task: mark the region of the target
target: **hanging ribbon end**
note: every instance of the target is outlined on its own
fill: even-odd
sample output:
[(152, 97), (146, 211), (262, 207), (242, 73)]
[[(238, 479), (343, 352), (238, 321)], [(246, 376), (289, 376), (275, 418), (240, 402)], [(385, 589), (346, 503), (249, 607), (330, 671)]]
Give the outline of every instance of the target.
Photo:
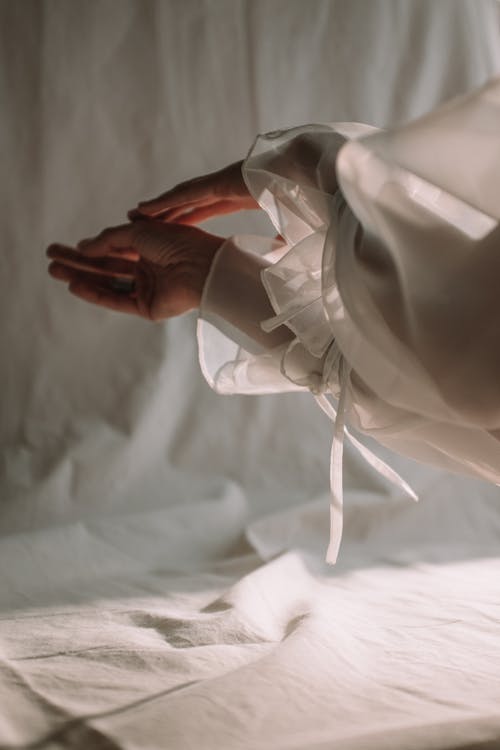
[(419, 502), (419, 495), (414, 491), (412, 487), (403, 480), (402, 488), (411, 499), (415, 502)]
[(339, 550), (339, 544), (337, 543), (335, 544), (330, 544), (328, 547), (325, 559), (326, 564), (333, 566), (337, 563)]

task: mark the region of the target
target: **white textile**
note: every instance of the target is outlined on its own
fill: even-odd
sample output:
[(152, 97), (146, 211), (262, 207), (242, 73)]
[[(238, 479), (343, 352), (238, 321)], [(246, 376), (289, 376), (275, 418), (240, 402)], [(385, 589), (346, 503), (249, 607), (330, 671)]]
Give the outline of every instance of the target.
[[(319, 395), (328, 392), (339, 398), (340, 417), (388, 447), (419, 460), (500, 483), (500, 404), (498, 397), (500, 334), (497, 280), (500, 276), (497, 131), (500, 125), (500, 79), (495, 79), (471, 94), (459, 97), (413, 123), (380, 132), (359, 124), (311, 125), (285, 132), (278, 131), (259, 137), (242, 168), (248, 187), (286, 242), (281, 259), (267, 265), (255, 258), (275, 316), (260, 323), (264, 331), (278, 331), (284, 323), (293, 334), (292, 343), (259, 342), (264, 351), (247, 350), (240, 334), (232, 335), (237, 343), (228, 346), (225, 337), (203, 327), (222, 295), (236, 322), (242, 294), (231, 298), (228, 292), (239, 256), (251, 265), (249, 253), (239, 254), (236, 240), (224, 247), (205, 288), (199, 331), (200, 357), (209, 383), (220, 392), (262, 393), (304, 387)], [(337, 429), (332, 454), (333, 507), (341, 504), (341, 453), (334, 453), (339, 439)], [(248, 319), (251, 294), (262, 295), (257, 281), (246, 273), (249, 287), (244, 308)], [(339, 537), (340, 507), (335, 508), (331, 534)], [(253, 320), (263, 319), (264, 303), (256, 300)], [(328, 559), (334, 562), (339, 539), (331, 543)], [(212, 370), (207, 372), (207, 357), (211, 358)]]
[[(55, 239), (69, 244), (125, 220), (125, 210), (179, 182), (240, 159), (256, 133), (305, 122), (357, 120), (383, 127), (413, 119), (451, 96), (473, 89), (500, 71), (499, 3), (485, 0), (295, 0), (0, 0), (0, 123), (2, 232), (0, 482), (0, 747), (21, 750), (439, 750), (495, 749), (500, 741), (498, 646), (500, 635), (500, 487), (393, 456), (391, 461), (419, 493), (419, 504), (394, 496), (346, 443), (344, 531), (340, 558), (335, 568), (322, 563), (328, 539), (328, 444), (330, 425), (307, 392), (223, 399), (208, 388), (196, 365), (193, 315), (155, 325), (84, 304), (47, 276), (44, 248)], [(214, 220), (206, 227), (220, 235), (273, 233), (262, 211)]]

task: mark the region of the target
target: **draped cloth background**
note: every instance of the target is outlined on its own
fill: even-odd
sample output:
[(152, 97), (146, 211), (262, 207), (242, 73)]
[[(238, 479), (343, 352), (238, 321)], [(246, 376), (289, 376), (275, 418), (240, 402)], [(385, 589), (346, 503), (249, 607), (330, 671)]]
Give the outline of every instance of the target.
[[(257, 133), (309, 122), (358, 121), (381, 127), (417, 116), (447, 98), (481, 84), (500, 69), (498, 8), (494, 2), (405, 0), (343, 1), (259, 0), (95, 1), (1, 2), (0, 126), (2, 233), (1, 275), (2, 388), (0, 507), (0, 745), (19, 748), (48, 736), (52, 747), (298, 748), (455, 747), (498, 737), (500, 688), (496, 672), (500, 506), (499, 488), (390, 458), (423, 498), (417, 508), (395, 495), (348, 451), (346, 458), (346, 517), (341, 559), (333, 572), (322, 565), (328, 534), (328, 469), (330, 426), (307, 394), (226, 399), (209, 391), (196, 365), (195, 315), (156, 325), (94, 309), (73, 298), (46, 276), (44, 248), (51, 241), (73, 242), (123, 220), (127, 208), (177, 182), (243, 157)], [(240, 216), (211, 223), (213, 231), (273, 234), (265, 217)]]

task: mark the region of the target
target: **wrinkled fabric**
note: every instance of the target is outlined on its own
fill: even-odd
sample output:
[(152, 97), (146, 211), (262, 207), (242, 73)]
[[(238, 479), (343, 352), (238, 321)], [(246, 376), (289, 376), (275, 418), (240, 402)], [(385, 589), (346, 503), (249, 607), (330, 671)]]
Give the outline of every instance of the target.
[[(335, 568), (322, 564), (328, 541), (328, 461), (331, 426), (307, 391), (274, 396), (221, 398), (209, 389), (196, 367), (193, 315), (156, 325), (85, 305), (46, 276), (43, 248), (53, 240), (71, 243), (125, 220), (125, 209), (182, 181), (242, 158), (256, 134), (299, 123), (356, 120), (383, 127), (413, 119), (451, 96), (478, 86), (500, 68), (499, 4), (482, 0), (139, 0), (79, 2), (67, 0), (0, 2), (2, 193), (2, 367), (0, 508), (0, 747), (54, 750), (464, 750), (464, 746), (494, 749), (500, 739), (499, 621), (500, 487), (449, 474), (375, 448), (419, 492), (419, 504), (394, 495), (346, 443), (344, 449), (344, 527), (341, 554)], [(206, 228), (220, 235), (275, 234), (263, 211), (214, 219)]]
[[(270, 133), (257, 139), (243, 167), (246, 184), (287, 244), (280, 259), (259, 271), (275, 315), (260, 324), (269, 333), (285, 325), (293, 334), (292, 342), (252, 354), (237, 345), (234, 360), (224, 363), (208, 381), (221, 392), (260, 393), (302, 387), (317, 395), (329, 393), (340, 399), (338, 412), (332, 411), (333, 421), (344, 420), (388, 447), (419, 460), (500, 483), (500, 408), (498, 399), (500, 318), (497, 294), (500, 265), (497, 190), (499, 168), (495, 137), (500, 125), (500, 78), (408, 125), (381, 132), (359, 124), (311, 126)], [(335, 510), (328, 560), (335, 561), (341, 523), (341, 441), (336, 427), (332, 455), (332, 506)], [(200, 333), (201, 351), (212, 349), (211, 358), (218, 358), (217, 341), (207, 339)], [(256, 305), (255, 316), (263, 309)]]

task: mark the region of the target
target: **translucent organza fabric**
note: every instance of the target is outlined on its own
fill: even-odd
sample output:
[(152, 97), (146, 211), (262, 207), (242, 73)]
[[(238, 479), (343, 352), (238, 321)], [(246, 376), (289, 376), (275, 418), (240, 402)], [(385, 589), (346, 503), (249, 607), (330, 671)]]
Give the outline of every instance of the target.
[[(199, 324), (200, 363), (209, 383), (220, 393), (263, 393), (308, 388), (328, 412), (327, 396), (339, 398), (336, 439), (345, 422), (396, 451), (425, 462), (500, 484), (500, 143), (500, 78), (406, 125), (382, 132), (359, 124), (312, 125), (258, 137), (242, 169), (248, 187), (286, 242), (282, 245), (258, 238), (231, 238), (220, 251), (206, 285)], [(335, 439), (332, 460), (333, 503), (332, 540), (327, 559), (334, 562), (341, 535), (341, 450), (335, 454)], [(244, 305), (241, 293), (230, 299), (241, 258), (245, 259), (248, 296)], [(252, 336), (251, 318), (269, 338)]]

